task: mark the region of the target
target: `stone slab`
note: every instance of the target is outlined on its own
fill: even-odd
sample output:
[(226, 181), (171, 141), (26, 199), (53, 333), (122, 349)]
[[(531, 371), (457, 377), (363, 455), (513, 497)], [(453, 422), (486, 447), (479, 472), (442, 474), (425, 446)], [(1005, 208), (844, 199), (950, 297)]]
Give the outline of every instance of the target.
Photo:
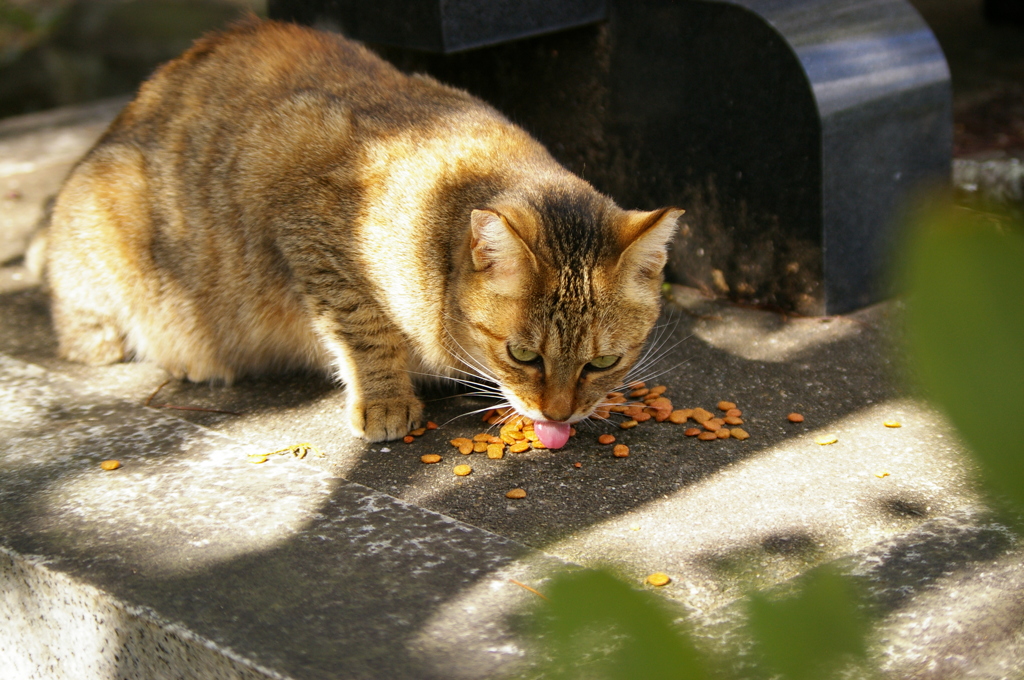
[[(529, 672), (531, 656), (514, 623), (534, 596), (507, 579), (541, 586), (550, 569), (569, 564), (608, 565), (636, 583), (652, 569), (673, 575), (673, 583), (661, 591), (719, 648), (737, 641), (738, 612), (747, 588), (789, 584), (808, 568), (836, 562), (864, 575), (877, 597), (882, 636), (876, 641), (877, 664), (895, 677), (928, 677), (929, 667), (989, 678), (1020, 664), (1019, 539), (988, 517), (967, 457), (941, 416), (922, 404), (907, 387), (899, 351), (900, 302), (875, 306), (851, 316), (806, 319), (717, 303), (692, 290), (674, 286), (645, 376), (668, 385), (676, 405), (714, 407), (724, 397), (740, 403), (752, 437), (748, 441), (698, 442), (680, 435), (679, 427), (649, 424), (621, 433), (611, 425), (586, 427), (562, 450), (493, 460), (460, 456), (446, 439), (482, 430), (471, 412), (487, 404), (442, 388), (425, 392), (428, 416), (443, 427), (411, 444), (364, 445), (340, 426), (344, 394), (315, 374), (265, 377), (224, 387), (167, 381), (161, 369), (147, 364), (86, 367), (57, 360), (44, 294), (16, 257), (0, 266), (0, 569), (11, 638), (0, 647), (20, 652), (11, 667), (66, 677), (105, 677), (110, 668), (154, 669), (177, 658), (172, 677), (486, 677)], [(310, 441), (327, 455), (302, 459), (277, 456), (257, 467), (245, 455)], [(628, 459), (614, 459), (595, 437), (605, 426), (633, 450)], [(476, 470), (468, 479), (451, 475), (451, 465), (468, 460)], [(111, 474), (94, 464), (118, 456), (126, 465)], [(835, 431), (838, 443), (821, 447), (814, 435)], [(423, 466), (418, 455), (441, 453), (442, 465)], [(530, 494), (522, 502), (503, 496), (512, 485)], [(808, 417), (796, 428), (784, 419), (794, 409)], [(57, 164), (39, 181), (57, 187)], [(889, 430), (880, 421), (895, 416), (904, 427)]]
[[(563, 562), (537, 554), (516, 543), (341, 479), (293, 457), (276, 456), (264, 464), (251, 464), (246, 455), (263, 450), (163, 413), (112, 399), (31, 365), (0, 356), (0, 533), (4, 600), (1, 648), (20, 677), (34, 677), (44, 667), (54, 679), (100, 677), (112, 670), (120, 677), (161, 677), (154, 669), (174, 669), (175, 677), (404, 678), (504, 676), (524, 655), (506, 620), (537, 597), (509, 581), (510, 577), (535, 583)], [(478, 610), (476, 625), (469, 629), (451, 625)], [(119, 459), (121, 468), (105, 472), (98, 464), (105, 459)]]

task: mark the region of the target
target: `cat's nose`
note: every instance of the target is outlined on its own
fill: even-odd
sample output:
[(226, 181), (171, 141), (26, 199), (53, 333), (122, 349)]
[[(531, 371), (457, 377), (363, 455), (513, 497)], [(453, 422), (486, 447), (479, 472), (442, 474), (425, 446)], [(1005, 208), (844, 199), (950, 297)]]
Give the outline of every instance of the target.
[(541, 403), (540, 407), (545, 420), (549, 420), (559, 423), (566, 421), (572, 416), (572, 394), (560, 390), (550, 389)]
[(541, 410), (546, 420), (558, 422), (563, 422), (569, 419), (573, 414), (573, 408), (571, 396), (563, 394), (558, 394), (548, 398), (543, 405)]

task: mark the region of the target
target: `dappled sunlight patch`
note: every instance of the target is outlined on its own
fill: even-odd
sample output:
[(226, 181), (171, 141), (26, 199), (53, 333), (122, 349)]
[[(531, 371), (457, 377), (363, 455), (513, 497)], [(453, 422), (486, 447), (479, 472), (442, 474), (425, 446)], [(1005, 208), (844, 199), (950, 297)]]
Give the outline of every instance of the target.
[(701, 296), (696, 290), (673, 285), (671, 300), (697, 317), (693, 327), (693, 334), (708, 345), (750, 361), (781, 363), (789, 361), (806, 352), (852, 337), (862, 330), (860, 323), (852, 317), (787, 317), (773, 311), (765, 311), (713, 302)]
[[(638, 583), (648, 574), (661, 570), (674, 579), (660, 591), (682, 601), (697, 612), (706, 612), (743, 595), (743, 587), (764, 587), (789, 578), (812, 566), (866, 547), (934, 516), (977, 501), (972, 479), (972, 469), (947, 425), (936, 413), (909, 399), (878, 404), (791, 438), (739, 462), (727, 464), (711, 475), (679, 490), (544, 548), (549, 553), (591, 567), (596, 555)], [(838, 435), (838, 441), (826, 448), (813, 440), (826, 429)], [(894, 430), (883, 425), (888, 417), (899, 417), (904, 427)], [(913, 507), (917, 513), (893, 513), (891, 507)], [(728, 566), (743, 562), (742, 579)], [(883, 468), (891, 473), (882, 479), (875, 474)]]
[(276, 457), (259, 467), (247, 463), (246, 451), (220, 437), (199, 431), (196, 438), (181, 441), (180, 450), (165, 456), (129, 455), (121, 457), (122, 468), (105, 472), (98, 464), (61, 478), (41, 490), (33, 505), (42, 510), (32, 522), (60, 547), (78, 552), (102, 545), (106, 551), (163, 574), (179, 574), (254, 552), (265, 551), (301, 532), (328, 500), (333, 485), (323, 473), (292, 458)]

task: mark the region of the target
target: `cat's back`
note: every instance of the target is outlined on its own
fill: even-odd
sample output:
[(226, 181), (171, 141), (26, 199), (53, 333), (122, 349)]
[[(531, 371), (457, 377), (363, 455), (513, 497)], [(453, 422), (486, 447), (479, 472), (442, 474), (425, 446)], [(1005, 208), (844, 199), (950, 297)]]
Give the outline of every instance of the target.
[(297, 99), (315, 99), (319, 109), (343, 110), (350, 119), (359, 120), (365, 133), (378, 135), (398, 132), (458, 110), (482, 109), (479, 102), (465, 93), (420, 75), (407, 76), (360, 44), (333, 33), (321, 32), (285, 22), (259, 20), (252, 16), (225, 30), (199, 39), (186, 53), (157, 70), (109, 130), (108, 139), (129, 131), (135, 142), (166, 133), (168, 129), (186, 126), (204, 128), (219, 126), (219, 135), (244, 128), (248, 122), (259, 119)]

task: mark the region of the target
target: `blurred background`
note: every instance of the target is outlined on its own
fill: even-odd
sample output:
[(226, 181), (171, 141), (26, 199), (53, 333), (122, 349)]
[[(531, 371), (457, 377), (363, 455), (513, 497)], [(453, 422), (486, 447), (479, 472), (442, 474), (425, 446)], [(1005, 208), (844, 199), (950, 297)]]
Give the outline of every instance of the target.
[(193, 40), (208, 31), (219, 28), (250, 10), (265, 16), (267, 0), (0, 0), (0, 118), (130, 93), (160, 64), (176, 56), (189, 47)]
[[(159, 64), (181, 53), (197, 37), (249, 11), (266, 15), (266, 0), (0, 0), (0, 118), (129, 93)], [(955, 113), (955, 156), (983, 159), (1013, 157), (1024, 158), (1024, 6), (1023, 0), (912, 0), (941, 43), (952, 71)]]

